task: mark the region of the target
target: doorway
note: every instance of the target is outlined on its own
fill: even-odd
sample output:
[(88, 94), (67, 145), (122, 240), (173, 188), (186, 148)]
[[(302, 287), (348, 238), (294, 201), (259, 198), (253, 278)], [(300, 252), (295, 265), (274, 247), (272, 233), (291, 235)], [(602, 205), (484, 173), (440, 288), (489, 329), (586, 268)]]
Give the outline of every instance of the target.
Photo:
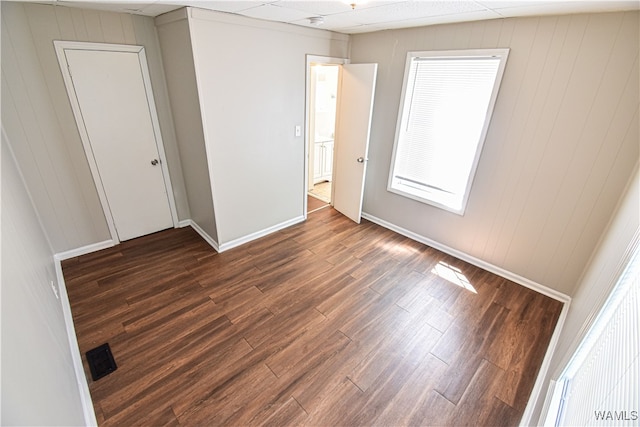
[(334, 188), (333, 172), (335, 131), (339, 85), (340, 66), (348, 62), (346, 59), (315, 56), (308, 55), (307, 60), (307, 115), (306, 132), (307, 172), (305, 176), (306, 184), (305, 213), (309, 213), (332, 205), (332, 196)]
[[(313, 199), (323, 188), (324, 194), (325, 206), (331, 205), (338, 211), (359, 224), (361, 218), (368, 149), (377, 71), (377, 64), (349, 64), (347, 59), (307, 56), (307, 105), (305, 157), (305, 183), (304, 214), (311, 212), (309, 200)], [(316, 101), (318, 85), (324, 93), (324, 98)], [(315, 114), (317, 109), (321, 115)]]
[(310, 68), (309, 135), (309, 185), (308, 190), (309, 196), (319, 200), (325, 204), (332, 204), (332, 192), (334, 149), (338, 89), (339, 64), (312, 64)]

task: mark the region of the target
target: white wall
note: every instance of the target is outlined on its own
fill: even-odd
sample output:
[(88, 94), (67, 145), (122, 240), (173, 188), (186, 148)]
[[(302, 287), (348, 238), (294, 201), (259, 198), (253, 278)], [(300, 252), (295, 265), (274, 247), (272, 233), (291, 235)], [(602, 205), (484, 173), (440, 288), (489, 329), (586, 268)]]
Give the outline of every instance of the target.
[(2, 218), (1, 337), (1, 425), (84, 425), (84, 418), (82, 404), (73, 364), (61, 305), (50, 285), (51, 280), (57, 288), (52, 250), (42, 229), (28, 194), (2, 134), (1, 191)]
[[(379, 62), (364, 203), (365, 212), (444, 245), (566, 294), (574, 294), (579, 279), (616, 206), (639, 156), (638, 12), (629, 12), (504, 19), (352, 35), (351, 62)], [(390, 193), (386, 190), (407, 50), (511, 47), (505, 73), (465, 215), (460, 216)]]
[(283, 223), (303, 217), (304, 191), (304, 136), (294, 137), (294, 127), (299, 124), (304, 130), (305, 110), (305, 71), (307, 54), (338, 57), (347, 57), (349, 37), (320, 30), (310, 29), (190, 8), (189, 21), (212, 187), (219, 241), (220, 245), (260, 232)]
[(2, 122), (15, 148), (15, 154), (51, 242), (54, 252), (58, 253), (111, 239), (73, 116), (52, 42), (55, 39), (111, 43), (136, 44), (145, 46), (152, 84), (179, 217), (184, 220), (190, 216), (171, 116), (157, 37), (153, 19), (147, 17), (28, 3), (16, 3), (2, 1)]
[[(616, 283), (630, 255), (629, 251), (634, 237), (640, 230), (640, 173), (637, 167), (603, 237), (594, 253), (574, 295), (569, 309), (565, 323), (544, 384), (544, 390), (546, 392), (550, 379), (557, 380), (585, 335)], [(534, 422), (539, 416), (544, 400), (543, 395), (537, 403), (533, 418)]]
[(160, 16), (155, 20), (161, 49), (169, 96), (172, 108), (174, 122), (187, 195), (192, 220), (196, 222), (213, 240), (218, 241), (210, 177), (204, 140), (203, 128), (188, 23), (185, 8)]

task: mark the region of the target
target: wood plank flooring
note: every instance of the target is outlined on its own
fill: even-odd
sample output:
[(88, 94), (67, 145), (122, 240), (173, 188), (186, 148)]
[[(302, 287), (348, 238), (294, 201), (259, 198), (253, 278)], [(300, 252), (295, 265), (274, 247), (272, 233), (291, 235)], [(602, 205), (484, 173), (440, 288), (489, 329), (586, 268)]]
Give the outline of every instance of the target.
[(328, 207), (329, 205), (328, 203), (324, 201), (310, 195), (307, 195), (307, 211), (308, 213), (313, 212), (319, 209)]
[(561, 308), (561, 303), (363, 220), (359, 226), (328, 207), (311, 214), (305, 222), (218, 255), (190, 228), (169, 230), (126, 242), (109, 249), (63, 262), (63, 268), (81, 353), (108, 341), (119, 369), (94, 383), (85, 365), (99, 425), (307, 425), (311, 426), (486, 425), (516, 425), (521, 418)]

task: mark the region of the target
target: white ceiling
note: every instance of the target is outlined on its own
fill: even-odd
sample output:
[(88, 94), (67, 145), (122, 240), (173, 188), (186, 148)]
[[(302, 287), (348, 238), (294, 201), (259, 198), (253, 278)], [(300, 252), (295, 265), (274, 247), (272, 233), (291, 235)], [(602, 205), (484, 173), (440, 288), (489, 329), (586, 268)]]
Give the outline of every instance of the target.
[[(569, 1), (551, 0), (526, 1), (512, 0), (495, 1), (491, 0), (347, 0), (147, 0), (124, 1), (120, 0), (104, 0), (100, 1), (88, 0), (34, 0), (40, 3), (131, 13), (152, 16), (156, 16), (184, 6), (191, 6), (228, 13), (232, 13), (254, 18), (319, 28), (350, 34), (437, 24), (523, 16), (630, 10), (640, 10), (640, 0), (605, 1), (587, 0), (573, 0)], [(310, 17), (323, 17), (324, 23), (316, 26), (309, 21)], [(351, 2), (356, 2), (355, 8), (350, 7)]]

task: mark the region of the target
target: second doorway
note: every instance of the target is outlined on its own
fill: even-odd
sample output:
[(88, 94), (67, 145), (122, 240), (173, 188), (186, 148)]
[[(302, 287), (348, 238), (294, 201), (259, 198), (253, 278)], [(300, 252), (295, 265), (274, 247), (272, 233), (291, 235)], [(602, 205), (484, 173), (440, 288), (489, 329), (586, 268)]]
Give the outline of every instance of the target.
[(335, 132), (339, 74), (339, 64), (311, 64), (310, 69), (309, 138), (309, 174), (308, 179), (309, 211), (312, 211), (314, 206), (321, 207), (332, 203), (332, 192)]

